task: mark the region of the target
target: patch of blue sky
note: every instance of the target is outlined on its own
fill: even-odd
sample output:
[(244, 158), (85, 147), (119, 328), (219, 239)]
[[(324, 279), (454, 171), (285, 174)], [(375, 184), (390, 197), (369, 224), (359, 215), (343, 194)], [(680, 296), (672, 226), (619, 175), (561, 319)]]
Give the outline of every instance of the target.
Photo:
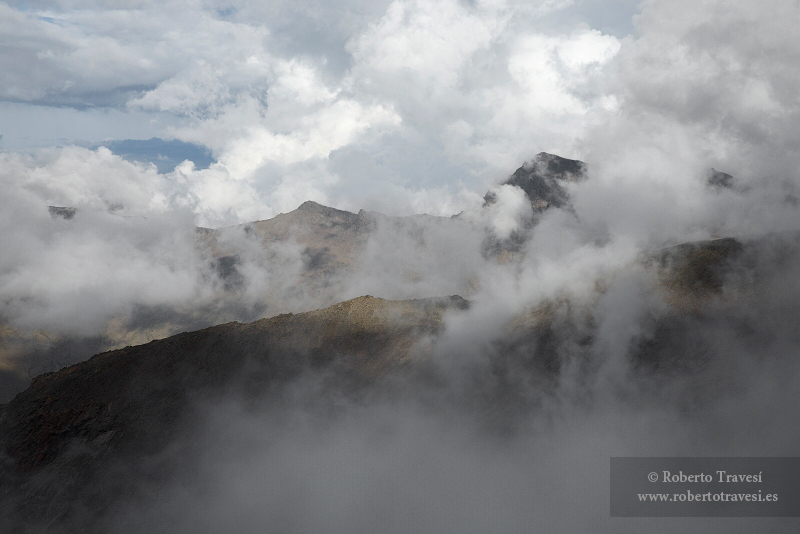
[(173, 171), (176, 166), (187, 160), (192, 161), (197, 169), (206, 169), (215, 161), (210, 150), (203, 146), (176, 140), (167, 140), (154, 137), (146, 140), (133, 139), (113, 140), (105, 141), (93, 147), (105, 146), (115, 154), (131, 161), (155, 164), (159, 173), (164, 174)]

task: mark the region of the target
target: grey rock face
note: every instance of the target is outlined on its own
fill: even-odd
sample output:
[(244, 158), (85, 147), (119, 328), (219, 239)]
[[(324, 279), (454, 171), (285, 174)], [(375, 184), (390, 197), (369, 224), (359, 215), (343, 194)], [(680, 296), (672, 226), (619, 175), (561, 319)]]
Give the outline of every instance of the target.
[[(559, 182), (577, 183), (587, 179), (585, 163), (577, 160), (572, 160), (555, 155), (541, 152), (535, 158), (516, 170), (512, 176), (502, 184), (520, 187), (528, 196), (535, 211), (541, 211), (550, 207), (562, 208), (569, 205), (569, 195)], [(496, 199), (494, 193), (490, 192), (484, 197), (486, 204), (492, 204)]]

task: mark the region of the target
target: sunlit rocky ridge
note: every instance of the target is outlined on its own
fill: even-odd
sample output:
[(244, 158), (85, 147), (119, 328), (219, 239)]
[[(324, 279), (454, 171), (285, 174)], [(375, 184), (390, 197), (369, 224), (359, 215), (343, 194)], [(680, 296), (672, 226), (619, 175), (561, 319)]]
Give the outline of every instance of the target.
[[(218, 285), (218, 299), (200, 310), (169, 310), (149, 318), (148, 328), (163, 338), (140, 344), (143, 329), (120, 324), (117, 337), (106, 332), (97, 345), (115, 348), (83, 362), (35, 377), (30, 387), (3, 406), (0, 418), (4, 511), (18, 527), (45, 522), (70, 531), (113, 529), (116, 507), (131, 498), (148, 500), (141, 486), (164, 484), (193, 461), (191, 438), (207, 404), (233, 397), (253, 406), (282, 402), (286, 389), (305, 380), (319, 381), (312, 404), (340, 396), (357, 403), (410, 388), (432, 398), (434, 408), (474, 410), (483, 427), (501, 435), (515, 430), (519, 418), (541, 409), (566, 374), (590, 380), (597, 371), (606, 296), (619, 278), (642, 277), (655, 310), (625, 349), (625, 357), (645, 383), (659, 376), (679, 375), (704, 384), (715, 368), (713, 338), (730, 325), (747, 321), (742, 308), (766, 306), (762, 292), (771, 290), (772, 274), (795, 261), (796, 235), (784, 235), (745, 240), (730, 237), (653, 250), (593, 281), (594, 291), (577, 296), (567, 293), (535, 302), (488, 326), (470, 303), (471, 294), (483, 290), (468, 268), (454, 271), (450, 295), (422, 295), (414, 299), (390, 299), (361, 295), (336, 303), (356, 287), (375, 236), (408, 238), (415, 250), (426, 250), (436, 229), (478, 228), (480, 255), (487, 262), (511, 268), (529, 253), (522, 246), (546, 209), (570, 210), (568, 184), (588, 179), (582, 163), (542, 154), (521, 168), (505, 183), (523, 190), (531, 204), (531, 215), (509, 237), (499, 238), (463, 214), (452, 217), (390, 217), (362, 211), (356, 214), (307, 202), (289, 214), (220, 230), (197, 228), (197, 248), (207, 259), (208, 283)], [(396, 292), (425, 290), (424, 272), (410, 263), (388, 273), (403, 279)], [(282, 268), (281, 283), (255, 286), (247, 270), (255, 265), (269, 271)], [(466, 361), (464, 374), (454, 379), (448, 367), (462, 352), (479, 354), (489, 365)], [(26, 362), (25, 336), (6, 328), (4, 340), (19, 339), (17, 361)], [(219, 318), (243, 320), (172, 335), (192, 324), (223, 322)], [(468, 347), (458, 345), (458, 325), (475, 323), (474, 333), (464, 333)], [(763, 261), (765, 250), (780, 251), (783, 264)], [(455, 254), (444, 263), (426, 265), (448, 269)], [(497, 199), (489, 192), (484, 210)]]

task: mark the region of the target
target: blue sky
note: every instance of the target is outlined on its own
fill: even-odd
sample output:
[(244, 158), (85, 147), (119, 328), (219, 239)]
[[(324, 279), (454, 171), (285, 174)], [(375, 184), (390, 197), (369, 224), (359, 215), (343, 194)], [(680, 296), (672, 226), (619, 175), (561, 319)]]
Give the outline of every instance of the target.
[[(791, 1), (739, 2), (734, 7), (722, 2), (598, 0), (441, 0), (258, 2), (243, 0), (50, 0), (0, 3), (0, 144), (9, 169), (31, 166), (44, 174), (53, 157), (81, 169), (81, 192), (54, 185), (40, 200), (45, 204), (125, 205), (130, 212), (143, 215), (152, 210), (188, 210), (199, 225), (218, 226), (271, 217), (311, 200), (349, 210), (372, 209), (394, 214), (422, 212), (448, 216), (478, 203), (484, 191), (541, 150), (588, 160), (600, 175), (645, 189), (673, 187), (678, 197), (685, 181), (711, 166), (745, 176), (785, 174), (796, 168), (798, 48), (794, 36), (799, 10)], [(104, 198), (102, 191), (121, 190), (108, 185), (95, 149), (105, 141), (156, 138), (198, 145), (211, 151), (216, 163), (169, 171), (145, 204)], [(33, 156), (20, 167), (10, 162), (24, 153)], [(149, 182), (147, 164), (141, 164), (139, 183)], [(23, 176), (5, 176), (24, 189)]]
[[(395, 300), (461, 293), (475, 303), (468, 321), (452, 318), (444, 335), (455, 355), (468, 343), (479, 345), (544, 302), (592, 302), (598, 313), (598, 385), (584, 396), (584, 382), (565, 381), (568, 397), (578, 390), (582, 411), (587, 398), (617, 399), (630, 377), (625, 354), (653, 331), (654, 319), (668, 312), (636, 260), (662, 247), (725, 236), (762, 236), (800, 229), (800, 7), (796, 0), (539, 0), (29, 0), (0, 2), (0, 325), (30, 334), (127, 339), (128, 327), (153, 338), (207, 323), (246, 319), (269, 304), (268, 314), (312, 310), (324, 305), (300, 283), (308, 252), (294, 240), (263, 245), (234, 227), (220, 231), (221, 244), (240, 251), (241, 292), (227, 294), (214, 272), (220, 263), (197, 243), (196, 225), (219, 228), (287, 213), (308, 200), (354, 212), (362, 208), (394, 215), (464, 213), (452, 227), (432, 218), (419, 218), (427, 234), (384, 223), (373, 233), (354, 273), (345, 272), (335, 301), (366, 294)], [(591, 466), (596, 480), (605, 480), (607, 465), (586, 455), (585, 442), (619, 454), (665, 452), (683, 453), (712, 435), (726, 452), (753, 442), (749, 436), (717, 432), (730, 418), (699, 411), (688, 428), (684, 401), (679, 412), (615, 410), (612, 418), (597, 410), (544, 441), (546, 473), (522, 471), (525, 487), (542, 488), (545, 504), (578, 495), (550, 465)], [(498, 203), (483, 209), (483, 195), (541, 150), (587, 161), (590, 179), (570, 187), (573, 210), (548, 209), (511, 262), (484, 255), (487, 236), (502, 239), (532, 220), (531, 204), (518, 187), (497, 186)], [(771, 438), (794, 439), (781, 418), (795, 405), (770, 394), (796, 379), (794, 370), (777, 383), (770, 378), (783, 367), (767, 365), (766, 376), (735, 384), (745, 418)], [(782, 277), (767, 302), (766, 324), (752, 331), (777, 340), (768, 349), (794, 355), (797, 342), (787, 327), (800, 284)], [(594, 491), (568, 521), (610, 531), (604, 495)], [(705, 184), (710, 167), (735, 175), (738, 189), (714, 189)], [(229, 494), (244, 495), (243, 486), (263, 487), (261, 479), (236, 477)], [(48, 205), (77, 208), (71, 219), (50, 216)], [(720, 329), (720, 347), (731, 347), (739, 339)], [(154, 331), (136, 325), (157, 324), (164, 316), (177, 322)], [(756, 308), (743, 312), (741, 325), (758, 321)], [(738, 389), (747, 382), (761, 384), (747, 396)], [(778, 439), (768, 453), (785, 451), (786, 442)], [(15, 366), (0, 350), (0, 369)], [(561, 523), (560, 507), (544, 510)], [(619, 422), (637, 418), (631, 433)]]
[(177, 1), (65, 1), (0, 3), (0, 30), (4, 36), (0, 83), (0, 142), (6, 152), (73, 145), (94, 147), (106, 140), (171, 138), (208, 147), (220, 163), (218, 168), (189, 178), (198, 221), (213, 225), (271, 216), (311, 199), (349, 209), (370, 208), (390, 212), (455, 212), (498, 179), (541, 150), (580, 156), (576, 142), (596, 116), (614, 104), (604, 93), (602, 71), (619, 51), (622, 41), (634, 31), (635, 1), (532, 2), (478, 1), (317, 2)]

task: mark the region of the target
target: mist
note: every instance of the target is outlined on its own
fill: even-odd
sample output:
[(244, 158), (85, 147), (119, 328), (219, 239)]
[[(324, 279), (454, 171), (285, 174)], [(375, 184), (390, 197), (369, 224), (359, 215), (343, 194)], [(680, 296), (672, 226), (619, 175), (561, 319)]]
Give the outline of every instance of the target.
[[(578, 304), (555, 306), (549, 339), (527, 335), (528, 330), (509, 328), (490, 305), (477, 301), (466, 311), (452, 312), (445, 332), (434, 341), (433, 350), (401, 371), (354, 390), (326, 372), (309, 373), (262, 398), (234, 395), (196, 405), (202, 419), (171, 453), (182, 468), (168, 483), (148, 489), (140, 501), (120, 507), (109, 520), (111, 530), (125, 532), (194, 532), (279, 530), (283, 531), (384, 532), (586, 531), (601, 532), (701, 532), (794, 531), (796, 518), (609, 518), (609, 458), (613, 456), (792, 456), (798, 442), (797, 335), (791, 325), (798, 314), (796, 239), (787, 242), (761, 244), (735, 268), (748, 271), (755, 282), (733, 300), (710, 303), (696, 314), (680, 314), (660, 300), (652, 274), (636, 266), (616, 272), (603, 293), (582, 309)], [(769, 251), (788, 250), (794, 251), (781, 262), (775, 262)]]
[[(30, 10), (5, 2), (3, 32), (19, 44), (4, 59), (0, 98), (20, 116), (40, 117), (47, 106), (83, 117), (57, 146), (29, 149), (32, 126), (4, 127), (0, 157), (0, 369), (28, 379), (100, 352), (217, 324), (313, 310), (366, 294), (396, 300), (461, 294), (470, 307), (449, 312), (438, 336), (418, 340), (420, 350), (399, 368), (356, 387), (329, 369), (310, 370), (255, 399), (233, 386), (210, 399), (197, 399), (174, 442), (156, 456), (99, 477), (125, 476), (136, 490), (104, 512), (97, 529), (115, 532), (725, 532), (797, 532), (796, 518), (610, 518), (609, 458), (613, 456), (796, 456), (800, 439), (800, 342), (795, 326), (800, 313), (800, 176), (796, 4), (780, 0), (739, 4), (652, 1), (615, 4), (601, 28), (577, 2), (398, 2), (303, 6), (218, 3), (120, 6), (91, 2), (40, 2)], [(541, 210), (518, 188), (504, 183), (513, 171), (541, 150), (587, 162), (587, 180), (565, 184), (569, 205)], [(134, 131), (206, 147), (214, 161), (200, 168), (188, 160), (166, 171), (145, 160), (129, 161), (102, 145), (107, 132)], [(718, 286), (680, 285), (664, 252), (681, 244), (733, 237), (742, 249), (723, 262)], [(322, 215), (344, 219), (334, 244), (307, 241)], [(709, 183), (711, 168), (733, 175), (730, 188)], [(153, 466), (170, 465), (167, 477), (152, 476)], [(323, 212), (308, 200), (351, 214)], [(47, 207), (75, 208), (69, 218)]]

